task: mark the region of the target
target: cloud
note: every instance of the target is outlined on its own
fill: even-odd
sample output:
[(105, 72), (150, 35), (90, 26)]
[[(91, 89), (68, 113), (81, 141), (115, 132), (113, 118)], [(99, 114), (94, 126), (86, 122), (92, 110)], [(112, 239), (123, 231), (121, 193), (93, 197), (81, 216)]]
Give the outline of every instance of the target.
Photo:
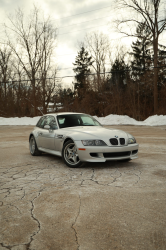
[[(76, 0), (69, 0), (65, 1), (59, 0), (42, 0), (38, 1), (28, 0), (1, 0), (0, 19), (0, 23), (7, 22), (7, 17), (10, 13), (10, 16), (14, 15), (16, 9), (19, 7), (24, 11), (25, 15), (29, 15), (33, 8), (33, 4), (35, 4), (45, 11), (46, 14), (51, 16), (52, 23), (59, 27), (58, 32), (58, 44), (56, 50), (57, 55), (67, 55), (65, 56), (57, 56), (56, 63), (57, 61), (60, 68), (67, 68), (71, 67), (71, 69), (61, 71), (59, 74), (63, 76), (66, 75), (72, 75), (74, 74), (72, 70), (73, 64), (78, 51), (78, 42), (84, 40), (84, 37), (87, 32), (91, 32), (99, 29), (104, 32), (109, 33), (109, 28), (107, 25), (111, 17), (112, 11), (112, 4), (113, 0), (84, 0), (80, 1)], [(73, 79), (66, 79), (67, 82)]]

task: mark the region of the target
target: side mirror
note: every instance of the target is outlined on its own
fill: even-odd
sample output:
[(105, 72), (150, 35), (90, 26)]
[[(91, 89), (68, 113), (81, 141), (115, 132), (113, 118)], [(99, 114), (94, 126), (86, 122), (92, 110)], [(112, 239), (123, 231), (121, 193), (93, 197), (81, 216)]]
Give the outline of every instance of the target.
[(56, 122), (51, 122), (50, 127), (51, 130), (57, 130), (58, 128)]
[(45, 125), (44, 128), (44, 129), (48, 129), (49, 131), (50, 127), (49, 125)]

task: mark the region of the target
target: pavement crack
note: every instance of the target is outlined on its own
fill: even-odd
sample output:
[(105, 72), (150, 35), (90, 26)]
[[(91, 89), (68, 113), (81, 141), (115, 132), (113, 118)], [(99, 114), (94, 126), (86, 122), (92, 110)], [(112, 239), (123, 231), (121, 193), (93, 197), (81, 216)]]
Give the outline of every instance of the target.
[(24, 199), (25, 195), (25, 191), (24, 189), (24, 193), (22, 197), (21, 196), (21, 200)]
[(135, 173), (135, 176), (139, 179), (134, 183), (137, 184), (138, 184), (138, 183), (141, 179), (140, 175), (139, 175)]
[(107, 184), (102, 184), (97, 181), (98, 180), (94, 180), (95, 175), (95, 171), (96, 170), (92, 169), (93, 170), (90, 180), (94, 182), (99, 185), (103, 186), (107, 186)]
[[(119, 178), (123, 175), (122, 174), (117, 168), (114, 173), (111, 174), (109, 175), (113, 178), (115, 179), (113, 179), (112, 183), (116, 182), (118, 178)], [(115, 177), (114, 176), (114, 174), (118, 173), (116, 172), (119, 172), (119, 176)]]
[[(138, 179), (135, 183), (135, 184), (139, 184), (137, 183), (141, 180), (141, 176), (142, 172), (139, 170), (137, 170), (139, 173), (140, 174), (135, 173), (135, 176), (139, 178)], [(136, 171), (136, 169), (135, 166), (133, 169)]]
[(11, 247), (13, 246), (7, 246), (2, 243), (0, 243), (0, 246), (4, 248), (4, 249), (8, 249), (11, 250)]
[(74, 228), (76, 227), (74, 227), (77, 222), (77, 220), (80, 214), (81, 204), (81, 198), (79, 194), (79, 206), (78, 213), (76, 217), (74, 222), (71, 227), (74, 231), (77, 245), (77, 250), (79, 250), (80, 244), (79, 246), (78, 239), (77, 230)]
[(93, 172), (92, 173), (91, 179), (92, 181), (95, 175), (95, 171), (96, 170), (92, 169)]
[(11, 206), (16, 208), (20, 215), (21, 214), (22, 214), (20, 210), (17, 206), (10, 204), (5, 205), (7, 206)]
[(85, 180), (83, 178), (80, 185), (82, 188), (83, 183)]
[(8, 193), (4, 198), (4, 199), (7, 198), (10, 194), (10, 188), (8, 188), (7, 193)]
[[(24, 246), (25, 245), (26, 247), (26, 244), (12, 245), (6, 245), (2, 243), (0, 243), (0, 245), (3, 249), (4, 247), (4, 250), (9, 249), (10, 250), (14, 247), (19, 247), (16, 249), (20, 249), (20, 246)], [(0, 247), (0, 249), (1, 249), (1, 248)]]
[(38, 223), (38, 228), (36, 232), (33, 233), (30, 237), (30, 242), (25, 246), (27, 246), (27, 250), (30, 250), (30, 246), (32, 242), (34, 239), (34, 238), (39, 232), (41, 228), (40, 222), (39, 221), (35, 216), (33, 212), (35, 207), (34, 208), (34, 204), (35, 198), (36, 200), (39, 196), (40, 194), (39, 192), (38, 196), (37, 196), (31, 201), (30, 201), (32, 205), (31, 212), (31, 217), (35, 222), (36, 220), (37, 225)]

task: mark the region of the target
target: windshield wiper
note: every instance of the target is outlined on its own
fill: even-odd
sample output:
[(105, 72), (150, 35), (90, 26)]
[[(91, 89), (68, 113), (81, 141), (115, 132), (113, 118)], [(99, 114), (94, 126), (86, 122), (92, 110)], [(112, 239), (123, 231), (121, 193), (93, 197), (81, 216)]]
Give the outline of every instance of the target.
[(94, 126), (96, 125), (92, 125), (88, 124), (90, 125), (82, 125), (85, 126)]

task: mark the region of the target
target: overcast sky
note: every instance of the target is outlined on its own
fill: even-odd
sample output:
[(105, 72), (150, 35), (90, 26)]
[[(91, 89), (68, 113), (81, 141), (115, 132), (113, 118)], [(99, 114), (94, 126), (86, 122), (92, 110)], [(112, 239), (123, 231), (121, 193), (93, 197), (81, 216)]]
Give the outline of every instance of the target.
[[(38, 1), (26, 0), (0, 0), (0, 21), (2, 25), (7, 19), (7, 16), (14, 14), (15, 10), (19, 7), (23, 9), (24, 13), (28, 14), (33, 7), (33, 2), (39, 6), (44, 10), (46, 14), (50, 15), (52, 20), (58, 28), (58, 32), (56, 54), (58, 66), (60, 70), (59, 72), (59, 76), (74, 75), (72, 62), (73, 64), (78, 51), (78, 42), (83, 41), (86, 33), (94, 31), (100, 31), (104, 33), (110, 34), (111, 21), (114, 15), (113, 6), (113, 0), (84, 0), (80, 1), (76, 0), (68, 0), (64, 1), (60, 0), (42, 0)], [(71, 78), (65, 78), (63, 81), (65, 83), (73, 81)], [(0, 30), (2, 33), (2, 26)]]
[[(68, 76), (74, 75), (72, 62), (74, 62), (78, 51), (78, 42), (83, 41), (86, 33), (94, 31), (97, 31), (105, 33), (109, 35), (111, 40), (119, 39), (119, 35), (113, 32), (113, 21), (116, 16), (115, 8), (114, 3), (113, 5), (114, 0), (81, 0), (82, 1), (74, 0), (68, 0), (64, 1), (60, 0), (42, 0), (38, 1), (28, 0), (0, 0), (0, 23), (2, 24), (5, 20), (9, 14), (14, 14), (14, 11), (19, 7), (23, 9), (24, 13), (28, 14), (33, 7), (33, 2), (39, 6), (44, 10), (46, 14), (50, 15), (52, 20), (58, 28), (58, 32), (56, 54), (58, 66), (60, 70), (59, 72), (59, 76)], [(70, 78), (65, 78), (63, 81), (64, 84), (69, 83), (73, 80)], [(125, 44), (129, 43), (129, 40), (122, 39)], [(0, 31), (2, 35), (2, 28), (0, 28)]]

